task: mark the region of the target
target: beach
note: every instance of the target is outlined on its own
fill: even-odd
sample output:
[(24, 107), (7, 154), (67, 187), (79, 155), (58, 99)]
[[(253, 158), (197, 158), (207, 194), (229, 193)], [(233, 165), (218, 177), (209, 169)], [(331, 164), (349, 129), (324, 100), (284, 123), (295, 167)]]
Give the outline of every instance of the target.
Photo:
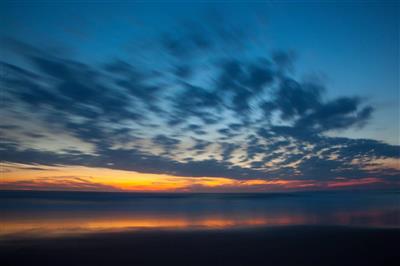
[(43, 238), (24, 238), (2, 241), (1, 246), (1, 264), (5, 266), (18, 265), (396, 265), (400, 259), (398, 244), (400, 240), (400, 229), (384, 229), (356, 228), (340, 226), (284, 226), (272, 228), (258, 228), (222, 230), (145, 230), (130, 232), (99, 233), (65, 237)]

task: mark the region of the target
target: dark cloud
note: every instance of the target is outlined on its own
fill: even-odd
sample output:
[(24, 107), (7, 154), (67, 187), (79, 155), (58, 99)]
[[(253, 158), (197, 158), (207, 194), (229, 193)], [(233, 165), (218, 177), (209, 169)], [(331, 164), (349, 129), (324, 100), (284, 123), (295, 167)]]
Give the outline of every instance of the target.
[(18, 129), (19, 127), (15, 125), (10, 125), (4, 124), (6, 125), (0, 125), (0, 129), (7, 130)]
[(245, 125), (238, 123), (232, 123), (228, 125), (229, 128), (234, 131), (238, 131)]
[(177, 146), (180, 142), (180, 141), (174, 138), (171, 138), (161, 134), (156, 136), (152, 138), (153, 143), (157, 144), (163, 147), (167, 150), (171, 150), (176, 148), (176, 144)]
[(181, 58), (191, 56), (198, 51), (210, 49), (213, 47), (211, 39), (208, 38), (208, 36), (201, 32), (191, 32), (178, 33), (172, 34), (166, 34), (162, 37), (161, 42), (166, 51), (172, 55), (176, 57)]
[(219, 129), (218, 132), (219, 133), (222, 135), (223, 135), (223, 139), (229, 139), (233, 137), (237, 136), (237, 133), (236, 133), (229, 128), (221, 128), (223, 129)]
[(180, 124), (184, 122), (188, 119), (192, 117), (196, 117), (200, 119), (207, 124), (214, 124), (219, 117), (217, 114), (218, 110), (222, 107), (220, 102), (220, 98), (213, 92), (205, 89), (201, 87), (185, 83), (183, 86), (183, 91), (177, 93), (173, 101), (174, 114), (171, 116), (170, 123), (171, 125)]
[(362, 101), (356, 97), (342, 97), (327, 101), (322, 101), (322, 94), (326, 89), (320, 85), (311, 83), (300, 83), (292, 79), (285, 79), (280, 82), (278, 90), (273, 93), (273, 100), (262, 102), (261, 107), (267, 120), (275, 112), (279, 113), (281, 120), (290, 122), (294, 126), (274, 126), (270, 127), (270, 133), (265, 130), (259, 133), (265, 137), (269, 134), (280, 134), (300, 138), (308, 138), (330, 130), (341, 130), (353, 127), (362, 127), (370, 118), (374, 108), (370, 106), (362, 106)]
[(46, 137), (45, 135), (31, 132), (25, 132), (25, 135), (32, 138), (42, 138)]
[(221, 145), (222, 155), (223, 161), (230, 161), (232, 158), (233, 152), (240, 147), (239, 146), (239, 145), (232, 143), (222, 143)]
[(285, 78), (280, 81), (279, 88), (274, 94), (274, 98), (273, 101), (263, 103), (263, 107), (266, 114), (268, 117), (272, 111), (278, 110), (280, 111), (280, 115), (283, 120), (288, 120), (292, 119), (296, 116), (302, 116), (308, 111), (315, 108), (320, 105), (321, 101), (321, 93), (323, 89), (321, 87), (308, 84), (302, 84), (293, 79)]
[(196, 138), (191, 138), (195, 141), (195, 145), (192, 146), (194, 147), (189, 148), (189, 150), (194, 151), (198, 154), (202, 154), (212, 143), (212, 142)]
[(178, 65), (180, 66), (176, 66), (175, 71), (174, 70), (175, 75), (183, 79), (187, 79), (188, 78), (192, 75), (193, 71), (191, 67), (187, 65)]
[(371, 116), (373, 109), (370, 105), (363, 108), (359, 108), (359, 99), (355, 98), (348, 98), (342, 97), (321, 105), (309, 114), (303, 117), (296, 122), (297, 127), (306, 129), (310, 129), (321, 132), (334, 129), (346, 129), (355, 125), (363, 125)]
[(217, 52), (221, 50), (227, 51), (228, 50), (242, 49), (245, 45), (247, 40), (251, 40), (252, 36), (250, 31), (240, 23), (233, 23), (232, 19), (228, 18), (224, 12), (220, 12), (216, 10), (208, 10), (204, 12), (199, 10), (199, 14), (197, 18), (185, 19), (178, 22), (173, 31), (169, 31), (162, 33), (159, 41), (161, 48), (165, 50), (168, 54), (179, 60), (189, 60), (193, 61), (193, 58), (201, 54)]
[(189, 124), (186, 128), (185, 130), (191, 131), (198, 135), (206, 135), (207, 133), (203, 128), (203, 126), (196, 124)]
[(216, 89), (221, 98), (226, 98), (230, 97), (231, 99), (230, 106), (240, 115), (246, 115), (250, 108), (250, 100), (262, 92), (266, 85), (270, 85), (274, 80), (275, 73), (274, 73), (268, 60), (256, 60), (250, 63), (242, 62), (235, 59), (231, 59), (223, 62), (220, 66), (221, 71), (216, 82)]
[(288, 52), (284, 51), (277, 51), (273, 52), (271, 57), (274, 62), (279, 68), (279, 70), (284, 72), (289, 71), (293, 71), (294, 67), (294, 62), (296, 58), (296, 54), (292, 51)]

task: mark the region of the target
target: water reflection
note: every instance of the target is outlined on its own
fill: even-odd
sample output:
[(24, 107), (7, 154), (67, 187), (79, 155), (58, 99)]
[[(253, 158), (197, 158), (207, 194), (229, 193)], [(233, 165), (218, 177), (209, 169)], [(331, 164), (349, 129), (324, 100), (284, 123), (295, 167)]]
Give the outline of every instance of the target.
[(141, 229), (227, 229), (245, 227), (288, 225), (340, 225), (386, 227), (400, 227), (400, 202), (398, 193), (351, 193), (326, 193), (305, 193), (261, 195), (205, 194), (175, 195), (159, 194), (151, 195), (129, 194), (119, 195), (107, 193), (103, 194), (84, 193), (0, 192), (1, 227), (0, 236), (27, 235), (44, 235), (73, 234), (89, 232), (134, 230)]

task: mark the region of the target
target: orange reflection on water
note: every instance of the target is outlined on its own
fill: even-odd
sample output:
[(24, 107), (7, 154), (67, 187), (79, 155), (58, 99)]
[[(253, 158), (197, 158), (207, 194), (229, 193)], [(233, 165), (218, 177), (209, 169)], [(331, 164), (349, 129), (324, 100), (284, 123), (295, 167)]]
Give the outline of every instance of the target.
[(319, 224), (332, 225), (390, 226), (397, 227), (400, 219), (398, 211), (394, 210), (389, 210), (376, 210), (353, 211), (339, 211), (322, 215), (307, 213), (278, 213), (245, 215), (237, 213), (224, 214), (208, 213), (194, 214), (177, 213), (173, 214), (169, 213), (139, 213), (103, 212), (46, 212), (39, 215), (32, 215), (32, 213), (8, 213), (0, 220), (0, 238), (9, 236), (14, 237), (38, 236), (42, 237), (51, 236), (100, 232), (131, 231), (143, 229), (159, 230), (157, 229), (189, 230), (226, 229), (273, 226), (286, 225), (315, 225)]
[(300, 224), (304, 224), (308, 220), (303, 216), (281, 216), (245, 218), (241, 217), (212, 216), (200, 217), (170, 216), (145, 216), (141, 217), (137, 216), (116, 216), (110, 215), (85, 217), (63, 217), (63, 215), (53, 215), (48, 217), (16, 217), (3, 219), (0, 223), (1, 228), (0, 232), (0, 236), (22, 233), (25, 234), (53, 235), (105, 231), (117, 231), (141, 229), (224, 229), (245, 227)]

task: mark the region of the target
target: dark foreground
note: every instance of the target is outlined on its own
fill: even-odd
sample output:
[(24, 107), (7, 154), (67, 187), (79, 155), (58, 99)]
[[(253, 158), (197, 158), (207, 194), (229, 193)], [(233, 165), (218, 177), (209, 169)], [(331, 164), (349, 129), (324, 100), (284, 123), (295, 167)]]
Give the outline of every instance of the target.
[(399, 265), (400, 257), (399, 249), (400, 237), (400, 229), (379, 229), (363, 228), (311, 226), (291, 226), (285, 227), (220, 230), (202, 230), (186, 231), (182, 230), (125, 232), (88, 234), (84, 235), (42, 239), (35, 238), (25, 239), (1, 240), (1, 265), (148, 265), (274, 265)]

